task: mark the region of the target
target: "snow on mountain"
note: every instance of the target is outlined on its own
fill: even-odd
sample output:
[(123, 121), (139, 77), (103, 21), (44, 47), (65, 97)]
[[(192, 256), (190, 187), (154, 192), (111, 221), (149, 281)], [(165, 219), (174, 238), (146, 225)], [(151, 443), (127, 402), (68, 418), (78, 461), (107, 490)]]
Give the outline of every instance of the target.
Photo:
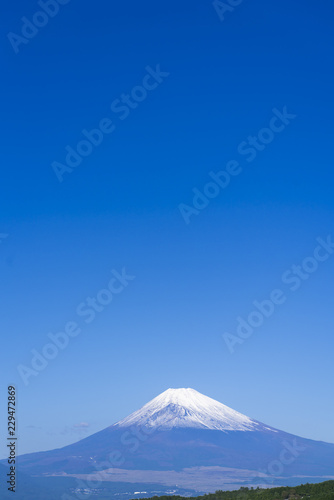
[(252, 431), (259, 430), (261, 424), (213, 399), (206, 396), (193, 389), (189, 388), (172, 389), (170, 388), (153, 399), (141, 408), (115, 424), (116, 427), (126, 427), (134, 425), (138, 426), (157, 427), (160, 429), (185, 428), (196, 428), (227, 431)]

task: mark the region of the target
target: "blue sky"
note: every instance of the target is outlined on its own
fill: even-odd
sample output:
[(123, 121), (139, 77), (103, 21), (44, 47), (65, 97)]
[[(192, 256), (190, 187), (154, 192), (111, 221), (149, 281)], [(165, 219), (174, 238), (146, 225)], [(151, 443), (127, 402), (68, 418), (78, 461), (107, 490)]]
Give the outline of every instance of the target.
[[(36, 1), (8, 3), (2, 19), (2, 54), (5, 69), (1, 84), (3, 96), (2, 165), (0, 239), (2, 325), (1, 375), (3, 403), (8, 383), (16, 384), (18, 392), (18, 417), (21, 453), (60, 447), (114, 423), (169, 387), (192, 387), (256, 419), (283, 430), (315, 439), (334, 442), (332, 385), (333, 377), (333, 302), (332, 279), (334, 255), (326, 260), (292, 294), (281, 275), (313, 254), (318, 239), (333, 234), (332, 89), (333, 5), (329, 3), (243, 1), (221, 20), (210, 1), (130, 2), (115, 4), (102, 0), (96, 4), (71, 0), (32, 37), (14, 49), (7, 36), (9, 32), (22, 36), (23, 16), (30, 20), (41, 8)], [(254, 309), (253, 302), (267, 299), (275, 288), (283, 289), (287, 300), (231, 354), (223, 339), (224, 332), (235, 334), (238, 316), (246, 317)], [(40, 352), (49, 340), (48, 334), (60, 332), (69, 321), (77, 322), (82, 331), (25, 386), (16, 366), (30, 366), (33, 348)], [(203, 193), (211, 172), (220, 172), (234, 159), (242, 171), (186, 223), (178, 209), (181, 203), (192, 207), (194, 187)], [(59, 182), (52, 163), (65, 163), (66, 145), (75, 149), (84, 138), (82, 130), (93, 130), (107, 117), (115, 128)], [(113, 270), (122, 271), (136, 277), (88, 324), (76, 312), (78, 305), (107, 287)], [(251, 163), (238, 150), (241, 144), (270, 126), (274, 108), (283, 113), (284, 106), (295, 117), (264, 146)], [(124, 119), (110, 107), (134, 92), (139, 97)], [(143, 79), (159, 66), (164, 75), (162, 81)], [(142, 94), (143, 81), (158, 85)]]

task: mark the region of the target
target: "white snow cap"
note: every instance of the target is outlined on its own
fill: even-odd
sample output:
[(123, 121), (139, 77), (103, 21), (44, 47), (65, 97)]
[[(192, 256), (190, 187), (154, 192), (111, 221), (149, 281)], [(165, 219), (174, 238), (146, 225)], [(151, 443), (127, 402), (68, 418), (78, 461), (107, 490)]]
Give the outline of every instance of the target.
[(259, 429), (261, 424), (213, 399), (206, 396), (193, 389), (189, 388), (172, 389), (170, 388), (153, 399), (141, 408), (122, 420), (115, 424), (115, 426), (125, 427), (133, 425), (152, 427), (158, 427), (162, 429), (180, 428), (198, 428), (227, 431), (250, 431)]

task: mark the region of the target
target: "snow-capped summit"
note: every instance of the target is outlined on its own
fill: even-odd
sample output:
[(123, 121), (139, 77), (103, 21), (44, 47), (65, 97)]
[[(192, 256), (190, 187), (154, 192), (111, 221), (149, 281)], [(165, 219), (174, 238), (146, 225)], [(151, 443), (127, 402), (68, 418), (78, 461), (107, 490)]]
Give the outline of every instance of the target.
[(208, 397), (191, 388), (186, 388), (174, 389), (170, 388), (153, 399), (141, 408), (115, 424), (115, 426), (122, 427), (127, 427), (133, 425), (151, 427), (157, 427), (161, 429), (184, 428), (197, 428), (227, 431), (248, 431), (257, 430), (261, 424), (211, 398)]

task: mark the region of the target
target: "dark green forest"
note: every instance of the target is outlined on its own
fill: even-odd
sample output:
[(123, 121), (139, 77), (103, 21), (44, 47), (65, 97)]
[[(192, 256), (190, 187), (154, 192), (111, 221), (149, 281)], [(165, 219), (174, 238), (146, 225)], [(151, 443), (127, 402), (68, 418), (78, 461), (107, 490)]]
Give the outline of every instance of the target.
[[(316, 484), (308, 484), (292, 487), (279, 487), (267, 489), (257, 489), (242, 488), (236, 491), (216, 491), (215, 493), (195, 496), (195, 491), (178, 489), (178, 495), (166, 495), (162, 493), (168, 489), (159, 484), (162, 495), (153, 496), (158, 489), (156, 484), (136, 484), (104, 482), (100, 487), (86, 492), (77, 492), (77, 481), (73, 478), (50, 477), (40, 478), (31, 478), (21, 474), (16, 493), (8, 492), (6, 483), (0, 483), (0, 500), (10, 499), (19, 500), (77, 500), (85, 497), (96, 500), (138, 500), (144, 496), (146, 500), (185, 500), (185, 496), (192, 500), (291, 500), (295, 499), (324, 500), (334, 500), (334, 480)], [(145, 491), (149, 494), (143, 495), (123, 494), (130, 485), (130, 491)]]
[[(236, 491), (217, 491), (214, 493), (195, 497), (196, 500), (288, 500), (299, 499), (320, 500), (334, 500), (334, 481), (326, 481), (326, 482), (315, 484), (309, 484), (293, 487), (282, 487), (267, 489), (256, 489), (242, 488)], [(163, 496), (159, 497), (154, 497), (149, 500), (184, 500), (184, 497), (178, 496)]]

